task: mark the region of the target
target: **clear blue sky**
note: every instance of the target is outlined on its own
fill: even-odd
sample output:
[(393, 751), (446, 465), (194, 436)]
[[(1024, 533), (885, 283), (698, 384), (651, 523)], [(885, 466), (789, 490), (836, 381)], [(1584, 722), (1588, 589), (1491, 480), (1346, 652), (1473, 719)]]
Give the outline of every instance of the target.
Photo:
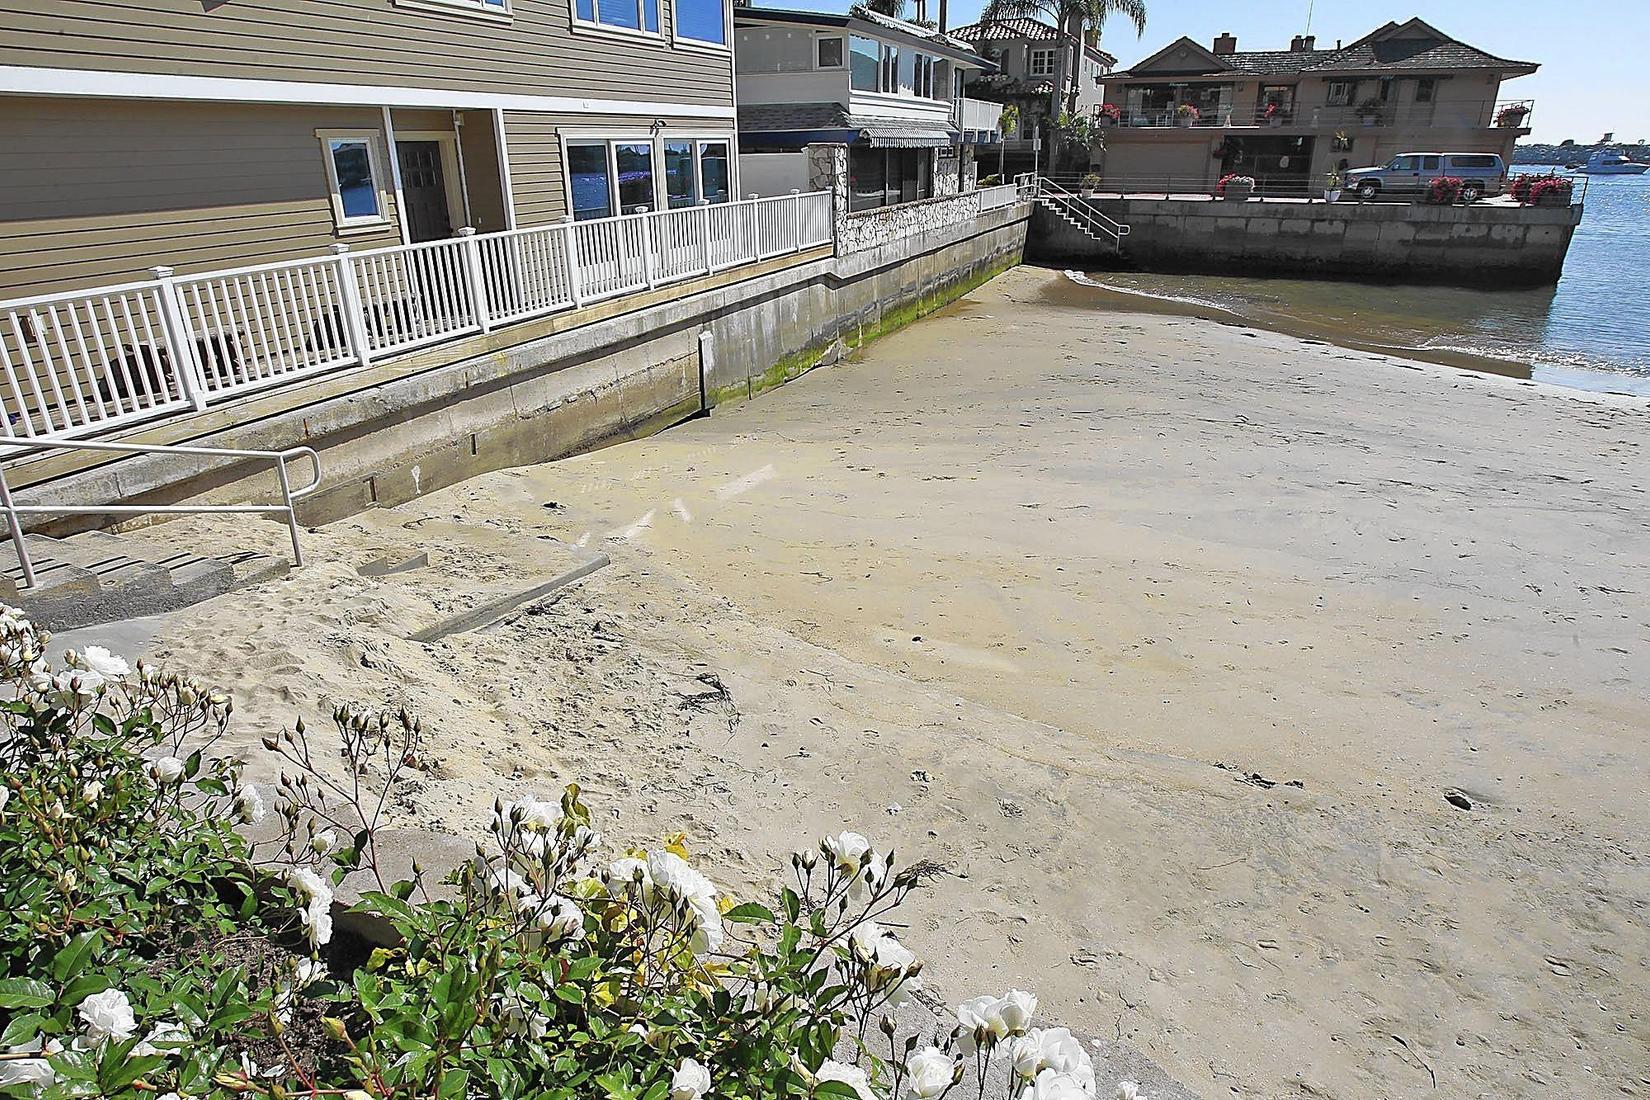
[[(1145, 37), (1137, 40), (1125, 19), (1108, 22), (1104, 45), (1125, 67), (1184, 34), (1207, 44), (1222, 30), (1237, 34), (1240, 49), (1285, 49), (1293, 35), (1307, 31), (1308, 6), (1313, 5), (1310, 29), (1321, 47), (1341, 39), (1349, 43), (1390, 20), (1402, 21), (1417, 15), (1452, 36), (1500, 56), (1540, 63), (1539, 72), (1504, 83), (1503, 98), (1534, 98), (1533, 140), (1557, 142), (1568, 137), (1586, 143), (1612, 129), (1621, 142), (1650, 138), (1650, 0), (1455, 0), (1442, 4), (1413, 0), (1276, 0), (1258, 5), (1229, 0), (1148, 0), (1149, 19)], [(753, 0), (759, 5), (845, 11), (846, 0)], [(975, 20), (985, 0), (950, 0), (949, 21), (954, 27)], [(929, 0), (929, 18), (937, 16), (938, 0)]]

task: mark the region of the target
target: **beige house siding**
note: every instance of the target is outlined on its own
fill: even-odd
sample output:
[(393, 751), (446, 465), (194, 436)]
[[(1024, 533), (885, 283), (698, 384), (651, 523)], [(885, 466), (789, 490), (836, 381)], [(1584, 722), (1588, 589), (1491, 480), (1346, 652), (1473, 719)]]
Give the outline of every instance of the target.
[(506, 26), (460, 11), (444, 13), (398, 5), (392, 0), (242, 0), (206, 5), (200, 0), (13, 0), (0, 15), (0, 65), (417, 88), (732, 106), (731, 65), (728, 53), (670, 47), (671, 0), (659, 0), (664, 38), (573, 33), (569, 0), (514, 0), (513, 22)]
[[(336, 240), (325, 166), (316, 129), (356, 129), (381, 134), (381, 113), (371, 109), (11, 98), (0, 101), (0, 149), (5, 150), (6, 186), (0, 190), (0, 299), (145, 278), (149, 267), (164, 263), (188, 272), (324, 254)], [(384, 180), (387, 228), (346, 238), (356, 250), (399, 243), (390, 184)]]

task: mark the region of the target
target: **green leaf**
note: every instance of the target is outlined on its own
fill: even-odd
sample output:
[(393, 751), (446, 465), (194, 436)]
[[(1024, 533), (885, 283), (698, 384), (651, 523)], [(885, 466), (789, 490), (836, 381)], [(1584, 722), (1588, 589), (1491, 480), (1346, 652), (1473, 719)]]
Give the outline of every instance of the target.
[(827, 1080), (816, 1083), (813, 1092), (816, 1097), (825, 1096), (845, 1097), (849, 1100), (857, 1100), (858, 1094), (853, 1086), (845, 1082), (833, 1080)]
[(54, 956), (50, 969), (53, 978), (60, 983), (65, 983), (76, 977), (83, 968), (94, 950), (101, 944), (102, 932), (94, 929), (77, 936)]
[(555, 998), (570, 1003), (582, 1003), (585, 999), (585, 992), (581, 986), (570, 984), (566, 984), (557, 987), (554, 991)]
[(771, 923), (777, 920), (774, 913), (764, 905), (754, 902), (748, 902), (735, 907), (723, 915), (725, 920), (734, 923), (754, 924), (761, 923)]
[(52, 1006), (56, 1000), (50, 988), (39, 980), (27, 978), (0, 978), (0, 1008), (39, 1008)]

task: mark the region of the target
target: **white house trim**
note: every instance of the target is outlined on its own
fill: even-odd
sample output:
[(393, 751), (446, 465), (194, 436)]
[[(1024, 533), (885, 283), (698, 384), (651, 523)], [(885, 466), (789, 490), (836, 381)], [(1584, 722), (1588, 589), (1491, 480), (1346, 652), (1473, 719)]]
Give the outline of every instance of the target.
[(503, 109), (496, 108), (491, 111), (497, 153), (506, 230), (517, 229), (509, 156), (505, 117)]
[(406, 244), (411, 243), (410, 231), (405, 206), (404, 190), (399, 161), (399, 154), (396, 144), (396, 132), (394, 127), (391, 109), (385, 105), (382, 109), (382, 120), (391, 171), (401, 243)]
[(380, 107), (420, 107), (667, 116), (733, 120), (736, 115), (733, 106), (640, 101), (367, 85), (317, 83), (11, 66), (0, 66), (0, 94), (291, 104), (354, 105)]

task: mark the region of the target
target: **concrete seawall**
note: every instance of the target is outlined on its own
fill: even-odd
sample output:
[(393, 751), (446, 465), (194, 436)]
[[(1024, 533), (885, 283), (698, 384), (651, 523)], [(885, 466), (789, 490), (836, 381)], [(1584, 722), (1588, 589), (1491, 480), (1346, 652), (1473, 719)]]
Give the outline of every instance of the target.
[[(666, 289), (588, 310), (589, 319), (563, 315), (433, 350), (390, 373), (356, 372), (318, 380), (304, 388), (213, 410), (131, 436), (164, 435), (158, 441), (256, 450), (308, 444), (321, 454), (325, 488), (299, 505), (300, 521), (315, 526), (378, 505), (392, 505), (492, 469), (541, 462), (651, 432), (784, 383), (948, 303), (1022, 260), (1028, 216), (1023, 204), (840, 257), (829, 255), (745, 275), (725, 273), (704, 290)], [(153, 456), (99, 463), (75, 454), (79, 468), (53, 468), (64, 456), (32, 463), (12, 474), (20, 502), (93, 504), (274, 499), (274, 477), (254, 465), (221, 463), (204, 470), (199, 459)], [(57, 535), (98, 525), (95, 519), (78, 517), (30, 528)]]
[(1557, 282), (1582, 207), (1518, 207), (1483, 203), (1466, 206), (1384, 203), (1227, 202), (1196, 198), (1134, 198), (1085, 199), (1096, 209), (1131, 228), (1120, 257), (1041, 206), (1035, 212), (1027, 247), (1030, 258), (1157, 271), (1341, 276), (1488, 285), (1539, 285)]

